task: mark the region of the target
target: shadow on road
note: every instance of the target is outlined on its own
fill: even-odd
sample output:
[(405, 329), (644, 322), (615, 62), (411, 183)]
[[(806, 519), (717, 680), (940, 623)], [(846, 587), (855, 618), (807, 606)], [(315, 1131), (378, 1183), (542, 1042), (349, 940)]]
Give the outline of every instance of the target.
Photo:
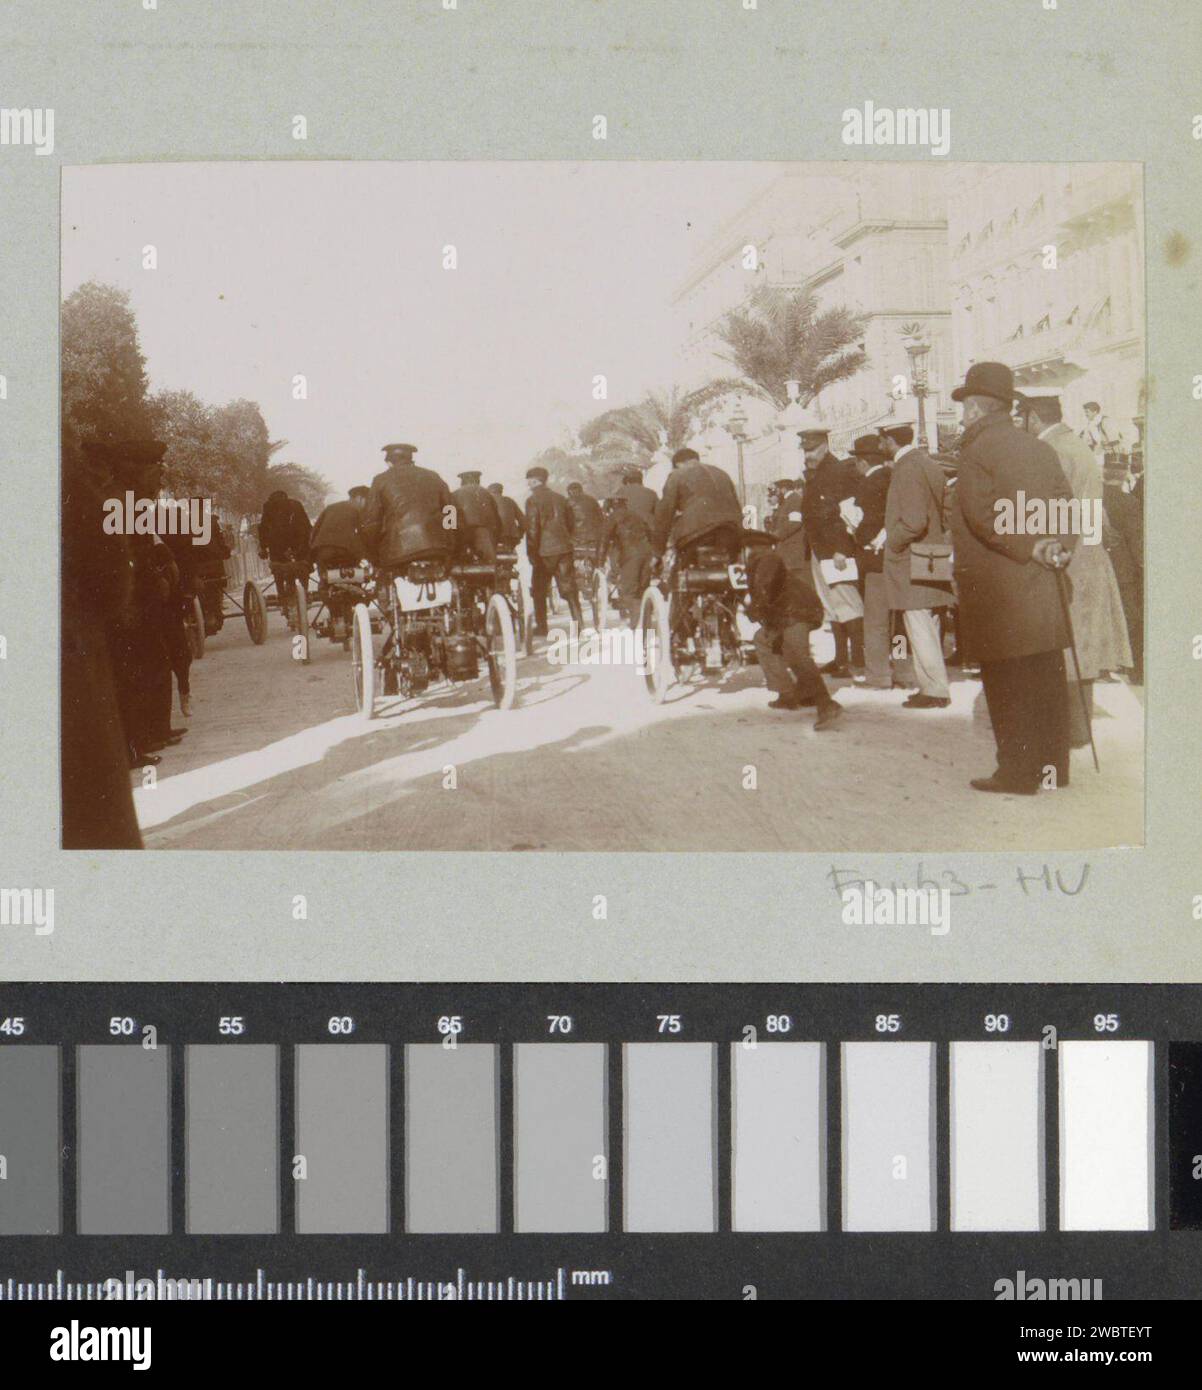
[(922, 851), (988, 849), (1071, 849), (1142, 842), (1142, 719), (1126, 688), (1109, 697), (1121, 715), (1097, 722), (1105, 775), (1097, 779), (1085, 753), (1075, 755), (1073, 786), (1034, 798), (986, 797), (968, 788), (968, 778), (993, 770), (993, 745), (975, 681), (956, 681), (950, 709), (903, 711), (904, 693), (836, 689), (846, 713), (837, 731), (817, 734), (811, 713), (773, 713), (754, 669), (721, 684), (693, 683), (675, 708), (652, 704), (631, 672), (528, 664), (543, 673), (513, 712), (437, 698), (376, 728), (337, 719), (304, 735), (310, 754), (287, 766), (243, 767), (244, 779), (222, 795), (198, 794), (146, 836), (150, 847), (396, 850), (805, 850)]

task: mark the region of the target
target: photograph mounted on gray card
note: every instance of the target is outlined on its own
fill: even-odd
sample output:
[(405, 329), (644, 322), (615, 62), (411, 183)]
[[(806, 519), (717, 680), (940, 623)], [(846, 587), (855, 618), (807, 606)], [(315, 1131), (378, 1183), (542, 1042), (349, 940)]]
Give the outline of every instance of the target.
[(65, 849), (840, 851), (1071, 850), (1144, 844), (1143, 506), (1146, 373), (1142, 166), (1126, 163), (956, 163), (271, 162), (80, 165), (62, 169), (62, 843)]

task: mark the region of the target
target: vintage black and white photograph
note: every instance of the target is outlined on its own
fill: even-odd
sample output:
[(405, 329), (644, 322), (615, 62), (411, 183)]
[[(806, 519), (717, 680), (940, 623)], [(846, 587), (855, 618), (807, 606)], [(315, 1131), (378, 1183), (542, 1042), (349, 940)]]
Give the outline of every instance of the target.
[(262, 162), (80, 165), (62, 170), (62, 844), (67, 849), (914, 851), (1070, 849), (1144, 843), (1144, 425), (1146, 397), (1142, 168), (1135, 163), (884, 163)]

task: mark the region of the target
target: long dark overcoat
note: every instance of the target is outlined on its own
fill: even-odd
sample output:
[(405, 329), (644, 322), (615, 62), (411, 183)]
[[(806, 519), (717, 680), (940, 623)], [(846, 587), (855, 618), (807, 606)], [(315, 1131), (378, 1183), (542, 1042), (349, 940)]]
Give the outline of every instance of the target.
[(1053, 448), (1018, 428), (1004, 411), (975, 420), (962, 435), (959, 469), (950, 510), (962, 638), (971, 660), (990, 662), (1062, 650), (1069, 642), (1054, 571), (1031, 560), (1038, 533), (1008, 534), (998, 502), (1008, 501), (1018, 514), (1025, 514), (1025, 502), (1071, 497), (1071, 491)]

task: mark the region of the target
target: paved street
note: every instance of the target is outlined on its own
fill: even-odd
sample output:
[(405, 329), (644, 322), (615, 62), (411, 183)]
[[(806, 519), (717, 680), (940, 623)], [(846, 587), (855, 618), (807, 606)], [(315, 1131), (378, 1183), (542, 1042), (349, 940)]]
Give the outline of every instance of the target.
[[(353, 712), (350, 660), (337, 645), (316, 642), (310, 665), (293, 663), (282, 619), (272, 612), (268, 643), (253, 647), (241, 622), (229, 623), (193, 668), (193, 711), (186, 740), (164, 754), (156, 787), (135, 790), (148, 848), (503, 850), (861, 850), (1056, 849), (1142, 842), (1142, 712), (1134, 691), (1121, 684), (1099, 685), (1096, 733), (1104, 772), (1095, 775), (1087, 752), (1074, 754), (1072, 787), (1036, 798), (986, 797), (967, 788), (967, 778), (992, 769), (992, 744), (976, 681), (958, 681), (948, 710), (913, 712), (898, 708), (903, 692), (837, 691), (847, 711), (840, 730), (815, 735), (811, 716), (771, 712), (754, 666), (719, 683), (676, 688), (664, 706), (654, 706), (630, 666), (553, 666), (542, 654), (519, 662), (519, 705), (506, 713), (494, 709), (483, 684), (435, 690), (419, 701), (382, 705), (383, 716), (366, 725)], [(748, 767), (755, 768), (755, 790), (743, 787)]]

